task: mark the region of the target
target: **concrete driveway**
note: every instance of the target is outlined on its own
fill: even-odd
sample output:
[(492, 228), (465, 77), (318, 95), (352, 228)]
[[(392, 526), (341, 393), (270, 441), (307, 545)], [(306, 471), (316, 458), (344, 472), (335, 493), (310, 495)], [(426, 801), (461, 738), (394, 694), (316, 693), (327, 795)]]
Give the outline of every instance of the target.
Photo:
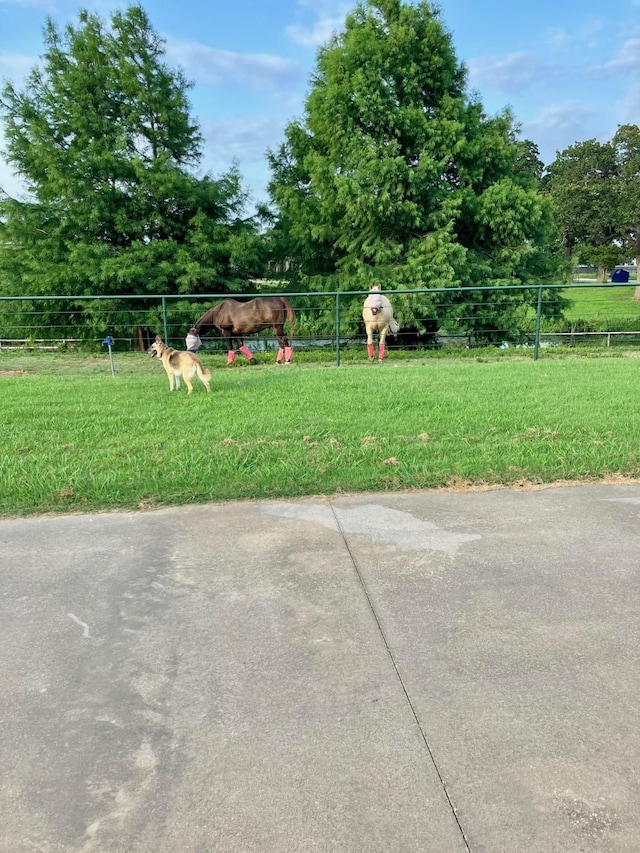
[(602, 853), (640, 852), (640, 486), (587, 486), (520, 492), (379, 494), (339, 498), (197, 506), (156, 511), (0, 521), (2, 563), (0, 735), (0, 852), (5, 853), (325, 853)]

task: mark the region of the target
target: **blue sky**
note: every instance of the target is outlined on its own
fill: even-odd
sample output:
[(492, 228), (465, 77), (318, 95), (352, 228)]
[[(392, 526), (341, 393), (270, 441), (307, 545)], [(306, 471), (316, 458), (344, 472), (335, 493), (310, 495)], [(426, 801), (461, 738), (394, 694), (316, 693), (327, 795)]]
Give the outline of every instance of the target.
[[(457, 57), (468, 67), (470, 89), (477, 91), (487, 113), (494, 114), (509, 105), (522, 128), (522, 135), (537, 143), (546, 164), (569, 144), (591, 138), (610, 139), (619, 123), (640, 123), (640, 0), (539, 0), (529, 3), (500, 0), (441, 0), (442, 21), (451, 33)], [(265, 151), (280, 144), (285, 123), (301, 115), (318, 47), (342, 26), (345, 15), (354, 3), (335, 0), (154, 0), (143, 4), (155, 29), (166, 38), (169, 63), (181, 66), (194, 85), (190, 93), (193, 115), (199, 119), (205, 140), (202, 170), (219, 175), (235, 160), (254, 199), (263, 199), (268, 178)], [(20, 84), (25, 73), (36, 64), (43, 48), (42, 29), (48, 15), (62, 28), (83, 7), (107, 18), (112, 11), (125, 5), (99, 0), (78, 4), (64, 0), (0, 0), (0, 76)], [(20, 194), (22, 186), (0, 156), (0, 186), (12, 194)]]

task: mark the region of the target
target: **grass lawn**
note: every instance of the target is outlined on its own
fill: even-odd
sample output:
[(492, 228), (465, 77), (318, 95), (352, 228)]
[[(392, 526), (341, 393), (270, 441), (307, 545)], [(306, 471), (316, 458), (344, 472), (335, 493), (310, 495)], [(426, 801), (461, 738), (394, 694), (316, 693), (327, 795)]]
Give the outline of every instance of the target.
[(640, 477), (640, 421), (637, 410), (639, 360), (633, 357), (466, 360), (423, 359), (335, 365), (244, 366), (216, 369), (222, 362), (209, 355), (202, 359), (213, 371), (210, 396), (197, 381), (189, 398), (184, 388), (171, 394), (161, 365), (141, 355), (116, 356), (116, 377), (110, 375), (106, 357), (17, 355), (0, 357), (0, 380), (3, 451), (0, 457), (0, 515), (138, 508), (233, 499), (285, 497), (367, 491), (595, 479), (611, 475)]
[(638, 317), (638, 330), (640, 330), (640, 301), (633, 299), (636, 283), (628, 286), (584, 288), (577, 287), (568, 289), (562, 292), (563, 296), (571, 301), (572, 305), (564, 312), (565, 316), (569, 321), (591, 319), (630, 318)]

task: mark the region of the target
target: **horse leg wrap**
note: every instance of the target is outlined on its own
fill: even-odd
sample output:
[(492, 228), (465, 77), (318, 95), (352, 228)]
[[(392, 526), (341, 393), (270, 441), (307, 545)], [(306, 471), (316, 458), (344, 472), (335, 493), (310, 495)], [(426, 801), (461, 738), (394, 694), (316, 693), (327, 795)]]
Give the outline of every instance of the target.
[(367, 346), (368, 358), (373, 360), (374, 356), (374, 344), (372, 343), (368, 343)]
[(385, 355), (386, 348), (385, 344), (380, 344), (379, 347), (379, 353), (378, 358), (380, 362), (384, 359)]
[(243, 344), (240, 348), (240, 352), (249, 360), (254, 360), (254, 356), (253, 355), (246, 345)]
[(229, 350), (228, 353), (227, 364), (229, 365), (233, 364), (235, 360), (236, 354), (235, 350)]
[(280, 347), (278, 350), (276, 362), (279, 364), (283, 362), (284, 356), (284, 348)]
[(289, 347), (285, 347), (285, 361), (288, 363), (292, 361), (293, 353), (293, 349), (290, 345)]

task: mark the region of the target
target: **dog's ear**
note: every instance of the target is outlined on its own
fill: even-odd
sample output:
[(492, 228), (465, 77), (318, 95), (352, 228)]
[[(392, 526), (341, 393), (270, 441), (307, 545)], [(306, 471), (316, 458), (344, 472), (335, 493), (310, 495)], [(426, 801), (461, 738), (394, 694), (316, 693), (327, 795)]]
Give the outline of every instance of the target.
[(158, 335), (156, 335), (155, 340), (156, 343), (160, 343), (162, 340), (160, 336)]

